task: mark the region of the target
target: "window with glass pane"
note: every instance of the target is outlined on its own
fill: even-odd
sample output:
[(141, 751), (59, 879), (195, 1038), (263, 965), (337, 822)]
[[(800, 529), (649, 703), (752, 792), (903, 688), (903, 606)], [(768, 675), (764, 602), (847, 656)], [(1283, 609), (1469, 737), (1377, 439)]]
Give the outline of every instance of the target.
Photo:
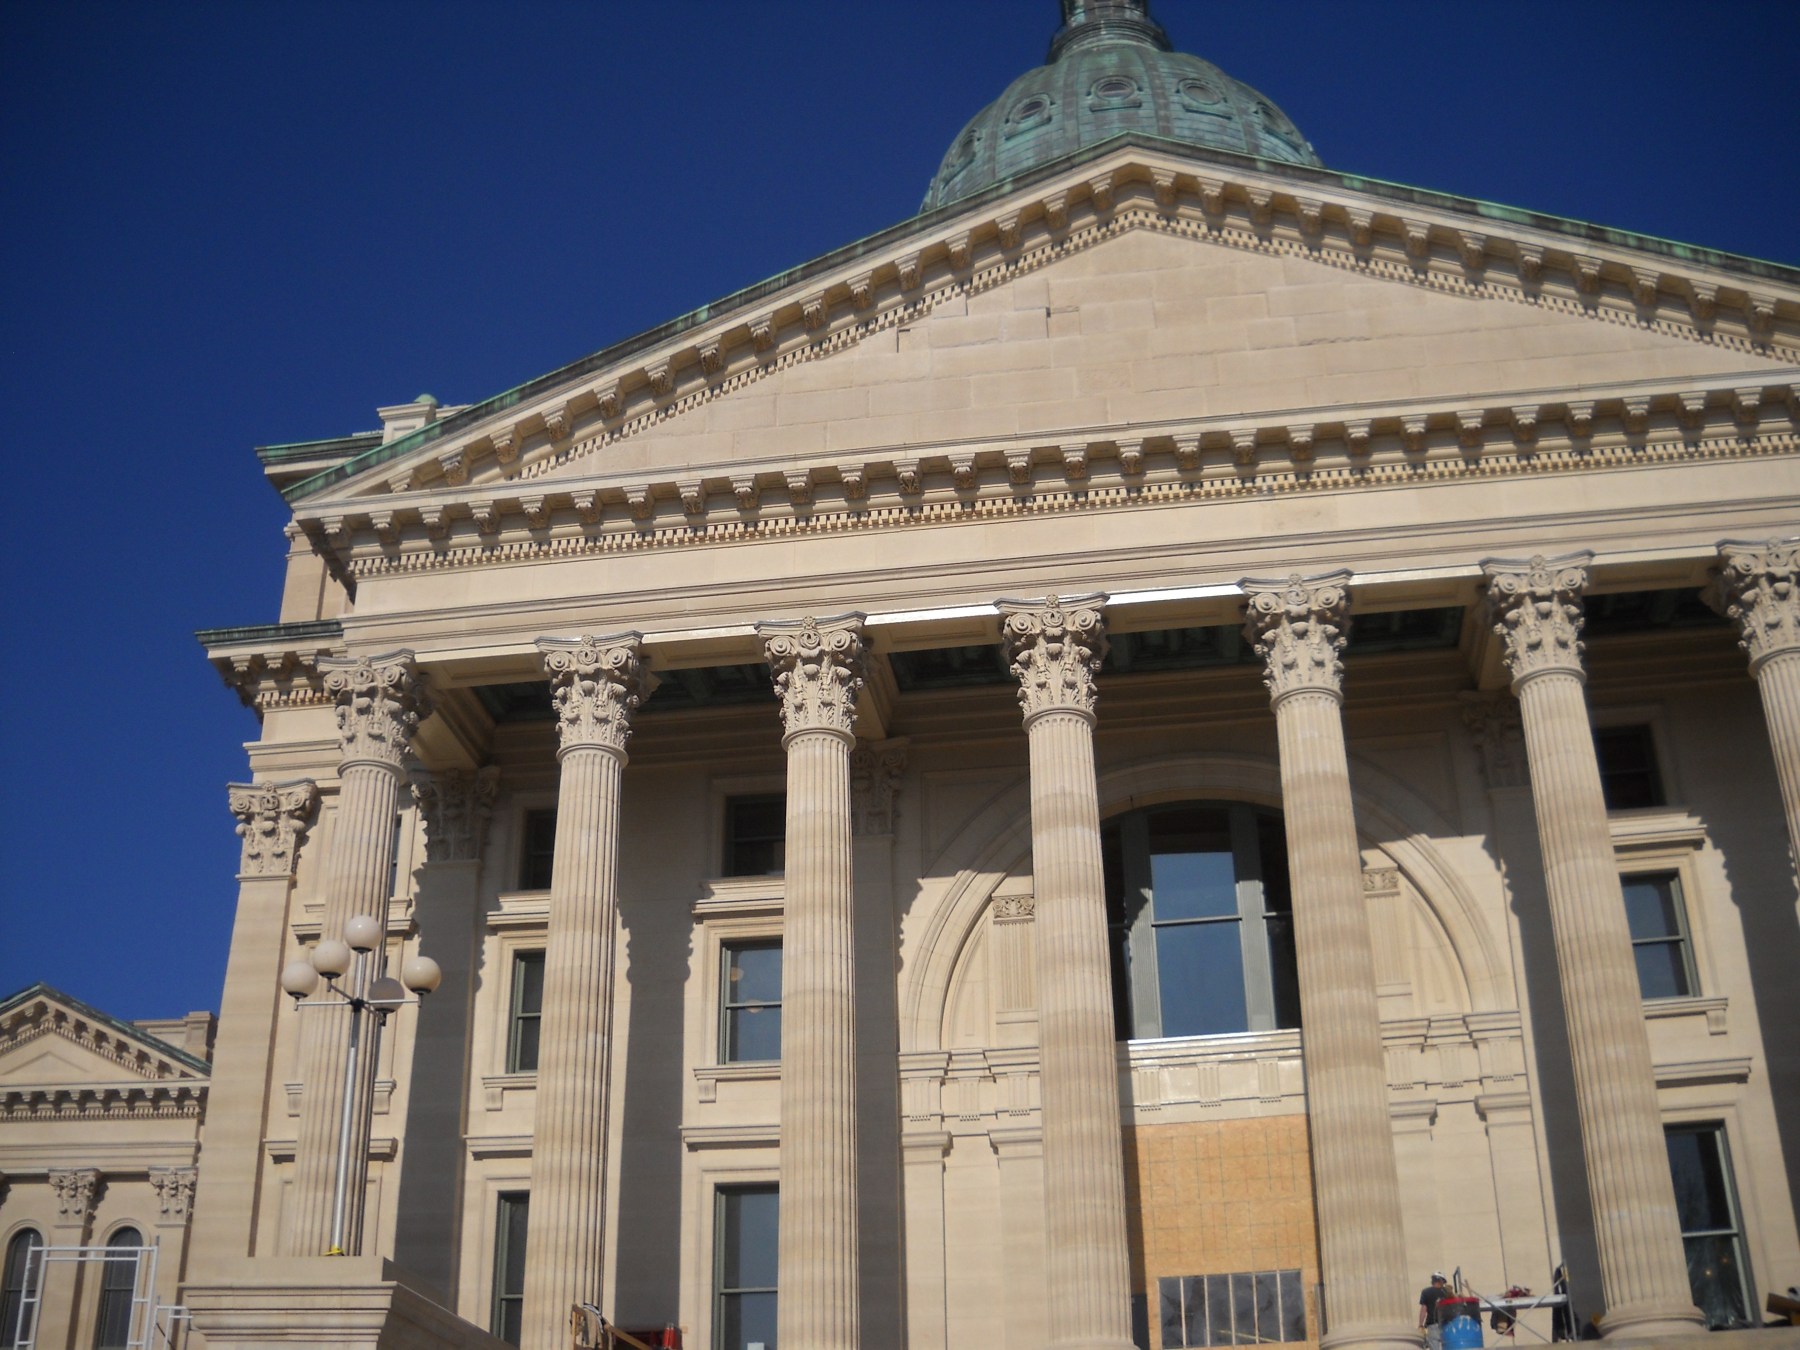
[(4, 1267), (0, 1272), (0, 1347), (24, 1343), (23, 1337), (27, 1295), (34, 1289), (41, 1286), (43, 1237), (35, 1230), (29, 1228), (16, 1232), (7, 1245)]
[(1611, 810), (1661, 806), (1665, 804), (1652, 731), (1647, 724), (1597, 728), (1593, 733), (1606, 807)]
[(1121, 1038), (1169, 1037), (1267, 1030), (1300, 1025), (1284, 834), (1279, 814), (1240, 803), (1184, 803), (1129, 813), (1108, 823), (1102, 835), (1102, 859), (1112, 936), (1115, 1013)]
[(1161, 1344), (1167, 1350), (1182, 1348), (1300, 1342), (1308, 1340), (1303, 1292), (1299, 1270), (1287, 1270), (1159, 1278), (1158, 1285)]
[(523, 890), (548, 890), (552, 883), (557, 815), (555, 808), (526, 811), (522, 823), (519, 887)]
[(103, 1264), (94, 1343), (95, 1350), (125, 1350), (132, 1338), (134, 1303), (139, 1268), (140, 1248), (144, 1245), (141, 1233), (136, 1228), (121, 1228), (107, 1242), (108, 1253)]
[(515, 1073), (536, 1072), (538, 1065), (545, 957), (542, 951), (516, 953), (513, 962), (507, 1062), (507, 1071)]
[(719, 1188), (716, 1194), (715, 1221), (715, 1267), (714, 1350), (776, 1350), (778, 1191), (774, 1185)]
[(725, 856), (723, 862), (725, 876), (782, 875), (785, 864), (785, 795), (777, 793), (735, 797), (727, 800), (725, 810)]
[(1646, 1000), (1688, 996), (1697, 992), (1681, 891), (1676, 873), (1628, 876), (1621, 879), (1642, 998)]
[(772, 1061), (780, 1059), (782, 955), (779, 940), (728, 943), (722, 948), (722, 970), (720, 1060), (725, 1063)]
[(494, 1336), (515, 1346), (520, 1344), (524, 1285), (529, 1195), (525, 1192), (505, 1192), (498, 1195), (498, 1200), (490, 1329)]
[(1665, 1132), (1693, 1299), (1704, 1314), (1710, 1329), (1753, 1326), (1751, 1310), (1757, 1306), (1743, 1246), (1741, 1222), (1723, 1126), (1716, 1123), (1667, 1126)]

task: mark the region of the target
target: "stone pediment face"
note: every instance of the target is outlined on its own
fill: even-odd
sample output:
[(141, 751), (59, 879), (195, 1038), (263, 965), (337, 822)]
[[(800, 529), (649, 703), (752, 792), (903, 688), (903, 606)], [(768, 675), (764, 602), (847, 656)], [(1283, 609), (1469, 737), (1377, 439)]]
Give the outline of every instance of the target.
[(1079, 485), (1102, 460), (1126, 480), (1154, 465), (1307, 472), (1326, 446), (1353, 461), (1388, 442), (1415, 456), (1445, 442), (1462, 452), (1531, 451), (1539, 438), (1639, 437), (1664, 421), (1693, 433), (1792, 420), (1800, 355), (1800, 289), (1785, 270), (1681, 258), (1641, 246), (1349, 190), (1325, 174), (1239, 172), (1128, 148), (1024, 191), (896, 231), (883, 249), (756, 296), (663, 345), (589, 371), (335, 483), (316, 484), (296, 505), (300, 524), (329, 555), (493, 546), (503, 535), (534, 539), (577, 527), (735, 529), (777, 510), (805, 514), (821, 504), (916, 507), (935, 484), (966, 493), (988, 483)]
[(179, 1050), (52, 991), (26, 992), (0, 1010), (0, 1091), (8, 1095), (41, 1090), (50, 1092), (76, 1086), (134, 1089), (156, 1084), (205, 1083), (207, 1067)]

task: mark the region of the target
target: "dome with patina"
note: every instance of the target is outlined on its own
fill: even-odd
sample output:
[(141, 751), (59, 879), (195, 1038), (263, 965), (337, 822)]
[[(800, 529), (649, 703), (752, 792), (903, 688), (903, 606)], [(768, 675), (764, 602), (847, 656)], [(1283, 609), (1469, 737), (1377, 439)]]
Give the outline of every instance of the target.
[(1149, 17), (1147, 0), (1062, 0), (1063, 24), (1053, 40), (1047, 63), (1022, 75), (966, 125), (945, 156), (924, 200), (923, 211), (951, 203), (1085, 148), (1123, 134), (1138, 133), (1185, 144), (1311, 166), (1321, 163), (1309, 142), (1271, 100), (1203, 59), (1174, 51), (1164, 31)]

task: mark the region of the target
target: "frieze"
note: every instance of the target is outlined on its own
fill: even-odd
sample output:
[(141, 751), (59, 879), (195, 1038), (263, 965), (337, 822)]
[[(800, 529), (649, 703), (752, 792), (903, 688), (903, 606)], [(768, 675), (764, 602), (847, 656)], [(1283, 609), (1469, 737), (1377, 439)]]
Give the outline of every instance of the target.
[(1585, 551), (1551, 558), (1539, 554), (1528, 560), (1484, 559), (1481, 569), (1488, 578), (1487, 602), (1495, 634), (1502, 639), (1504, 659), (1515, 688), (1528, 679), (1554, 671), (1582, 676), (1583, 645), (1579, 638), (1585, 622), (1582, 599), (1593, 554)]
[(1773, 656), (1800, 651), (1800, 537), (1761, 541), (1723, 540), (1718, 545), (1721, 562), (1714, 581), (1704, 594), (1713, 608), (1738, 624), (1740, 647), (1748, 654), (1752, 674)]
[(1092, 722), (1097, 701), (1096, 676), (1108, 650), (1103, 613), (1106, 595), (1093, 593), (1063, 599), (1053, 594), (1041, 601), (1002, 600), (995, 603), (1002, 616), (1002, 638), (1019, 685), (1018, 696), (1027, 726), (1044, 713), (1070, 712)]
[(759, 623), (756, 627), (772, 672), (786, 735), (790, 737), (807, 732), (828, 732), (847, 740), (852, 740), (858, 695), (864, 685), (865, 646), (860, 612), (822, 621), (809, 616), (798, 622)]
[(374, 762), (399, 771), (410, 749), (411, 737), (431, 707), (411, 652), (402, 650), (375, 657), (322, 658), (317, 663), (323, 675), (325, 692), (336, 704), (343, 765)]
[(574, 640), (543, 638), (537, 642), (551, 686), (562, 752), (579, 747), (598, 747), (622, 756), (630, 740), (632, 715), (650, 690), (642, 656), (642, 635), (634, 631), (606, 637), (587, 636)]
[(414, 779), (410, 788), (423, 818), (429, 863), (479, 860), (489, 819), (499, 786), (499, 768), (490, 764), (474, 772), (459, 770), (436, 771)]
[(1275, 705), (1295, 693), (1318, 692), (1341, 698), (1343, 671), (1341, 658), (1349, 623), (1348, 569), (1311, 577), (1292, 575), (1286, 581), (1246, 579), (1238, 583), (1247, 596), (1244, 634), (1265, 662), (1264, 682)]
[(242, 840), (240, 875), (258, 877), (292, 877), (299, 848), (313, 818), (319, 799), (318, 787), (311, 779), (271, 784), (228, 784), (229, 808), (238, 821), (236, 832)]

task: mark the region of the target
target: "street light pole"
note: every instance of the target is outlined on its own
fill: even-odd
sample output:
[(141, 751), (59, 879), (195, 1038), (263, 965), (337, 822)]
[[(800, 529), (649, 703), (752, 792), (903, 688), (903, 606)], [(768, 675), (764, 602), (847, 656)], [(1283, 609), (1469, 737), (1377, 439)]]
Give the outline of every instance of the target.
[[(356, 1092), (365, 1015), (373, 1020), (375, 1040), (389, 1015), (405, 1004), (418, 1003), (438, 986), (442, 973), (436, 962), (425, 956), (412, 956), (402, 966), (402, 982), (386, 976), (368, 980), (367, 958), (385, 939), (384, 925), (371, 915), (356, 915), (345, 925), (343, 938), (320, 941), (307, 959), (290, 962), (281, 973), (281, 985), (299, 1008), (348, 1007), (349, 1025), (333, 1206), (330, 1256), (344, 1256), (352, 1140), (361, 1134), (356, 1125), (367, 1125), (372, 1114), (373, 1100)], [(322, 979), (333, 997), (310, 999)], [(336, 983), (354, 968), (354, 977), (346, 990)], [(359, 1108), (364, 1117), (360, 1123), (355, 1116)]]

